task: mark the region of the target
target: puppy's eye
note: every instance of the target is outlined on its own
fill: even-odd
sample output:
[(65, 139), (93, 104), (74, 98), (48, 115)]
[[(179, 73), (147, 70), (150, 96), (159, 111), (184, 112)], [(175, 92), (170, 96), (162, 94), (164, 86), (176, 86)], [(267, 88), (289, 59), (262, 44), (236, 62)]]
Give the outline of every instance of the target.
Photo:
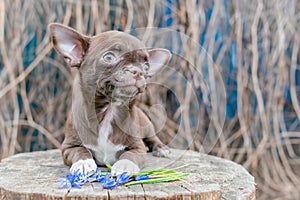
[(103, 58), (104, 62), (109, 63), (109, 64), (114, 62), (116, 59), (115, 55), (113, 53), (109, 52), (107, 53), (103, 56)]
[(143, 71), (148, 71), (149, 69), (149, 63), (147, 62), (146, 61), (143, 65)]

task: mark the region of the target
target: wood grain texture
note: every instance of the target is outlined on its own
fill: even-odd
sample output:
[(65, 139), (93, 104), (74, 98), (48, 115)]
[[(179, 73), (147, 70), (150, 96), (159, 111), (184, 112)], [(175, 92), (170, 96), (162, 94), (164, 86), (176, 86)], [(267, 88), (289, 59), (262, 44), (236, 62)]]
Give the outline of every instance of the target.
[(250, 200), (255, 199), (255, 186), (254, 177), (249, 174), (242, 166), (230, 161), (192, 151), (178, 150), (172, 149), (172, 153), (169, 158), (157, 158), (148, 153), (145, 165), (145, 169), (164, 167), (170, 168), (189, 163), (190, 165), (180, 170), (191, 174), (184, 179), (188, 182), (179, 181), (145, 185), (137, 185), (128, 187), (120, 186), (111, 190), (103, 189), (101, 183), (93, 183), (85, 185), (82, 189), (71, 188), (70, 193), (66, 194), (66, 189), (58, 189), (57, 177), (63, 177), (70, 170), (63, 164), (61, 154), (59, 150), (51, 150), (42, 152), (24, 153), (15, 155), (5, 159), (0, 164), (0, 199), (84, 199), (143, 199), (185, 199), (211, 200), (226, 199), (241, 199)]

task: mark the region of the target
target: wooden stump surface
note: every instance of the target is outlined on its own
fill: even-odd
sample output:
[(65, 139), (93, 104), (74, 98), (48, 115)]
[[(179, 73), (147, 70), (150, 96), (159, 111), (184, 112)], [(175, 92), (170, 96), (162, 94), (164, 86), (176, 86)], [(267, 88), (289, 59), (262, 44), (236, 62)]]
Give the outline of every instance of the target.
[(91, 183), (84, 185), (82, 189), (72, 188), (69, 194), (66, 193), (66, 189), (58, 189), (59, 182), (57, 180), (58, 177), (64, 177), (69, 172), (69, 168), (63, 164), (60, 150), (53, 150), (19, 154), (3, 159), (0, 163), (0, 199), (93, 199), (191, 199), (209, 199), (213, 200), (222, 199), (255, 199), (255, 186), (254, 177), (249, 174), (242, 166), (230, 161), (216, 157), (203, 154), (197, 152), (172, 149), (172, 153), (169, 158), (160, 158), (154, 157), (149, 153), (146, 160), (145, 168), (152, 169), (162, 167), (166, 167), (170, 168), (180, 166), (189, 163), (189, 166), (179, 170), (179, 171), (190, 173), (190, 175), (184, 179), (188, 182), (179, 181), (164, 183), (141, 185), (136, 185), (128, 187), (123, 186), (119, 186), (111, 190), (101, 188), (103, 183)]

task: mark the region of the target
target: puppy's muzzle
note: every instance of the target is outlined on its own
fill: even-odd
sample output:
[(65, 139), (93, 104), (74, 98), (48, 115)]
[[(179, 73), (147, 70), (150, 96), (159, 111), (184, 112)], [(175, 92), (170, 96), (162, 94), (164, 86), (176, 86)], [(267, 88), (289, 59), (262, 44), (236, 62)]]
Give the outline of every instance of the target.
[(136, 80), (135, 85), (138, 89), (139, 94), (140, 93), (144, 92), (144, 91), (146, 87), (146, 83), (145, 74), (143, 70), (135, 66), (130, 66), (128, 69), (128, 71), (132, 74), (134, 79)]
[(133, 79), (134, 78), (137, 80), (144, 76), (144, 74), (143, 70), (142, 70), (139, 68), (135, 66), (131, 66), (126, 70), (128, 71), (133, 75)]
[(125, 87), (135, 86), (137, 88), (138, 92), (138, 93), (142, 93), (145, 90), (146, 86), (146, 82), (145, 73), (138, 67), (131, 65), (129, 67), (128, 65), (124, 71), (119, 71), (114, 74), (115, 86), (124, 88)]

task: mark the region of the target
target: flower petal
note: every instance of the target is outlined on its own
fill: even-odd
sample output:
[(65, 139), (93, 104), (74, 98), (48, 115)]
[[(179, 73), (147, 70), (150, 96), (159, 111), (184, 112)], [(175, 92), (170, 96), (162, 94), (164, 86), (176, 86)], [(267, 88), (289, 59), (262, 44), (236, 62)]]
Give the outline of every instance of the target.
[(89, 177), (87, 178), (87, 182), (92, 182), (97, 181), (97, 179), (94, 175), (93, 177)]
[(105, 182), (110, 178), (111, 174), (109, 172), (108, 174), (104, 174), (106, 175), (104, 176), (99, 179), (98, 178), (98, 182), (100, 182), (104, 183)]
[(64, 188), (66, 185), (66, 181), (62, 181), (58, 187), (60, 189)]
[(95, 172), (96, 171), (92, 170), (88, 172), (87, 172), (86, 176), (89, 177), (95, 174)]
[(116, 188), (117, 182), (114, 180), (116, 179), (110, 178), (106, 180), (103, 184), (103, 188), (110, 189), (114, 188), (115, 186)]
[(67, 191), (70, 192), (70, 191), (72, 187), (72, 186), (71, 182), (67, 181), (66, 184)]
[(62, 181), (66, 181), (66, 179), (64, 178), (57, 178), (57, 181), (64, 182)]
[(126, 182), (130, 179), (130, 174), (128, 172), (124, 172), (121, 174), (117, 175), (117, 176), (116, 180), (117, 184), (122, 184)]
[(71, 185), (76, 188), (81, 189), (81, 185), (78, 183), (75, 182)]
[(142, 174), (140, 175), (135, 177), (136, 182), (137, 181), (144, 180), (148, 180), (149, 178), (150, 177), (146, 174)]
[(102, 174), (100, 167), (99, 169), (98, 167), (96, 173), (95, 177), (97, 180), (101, 178)]
[(66, 174), (66, 180), (70, 180), (71, 179), (71, 175), (70, 174)]

